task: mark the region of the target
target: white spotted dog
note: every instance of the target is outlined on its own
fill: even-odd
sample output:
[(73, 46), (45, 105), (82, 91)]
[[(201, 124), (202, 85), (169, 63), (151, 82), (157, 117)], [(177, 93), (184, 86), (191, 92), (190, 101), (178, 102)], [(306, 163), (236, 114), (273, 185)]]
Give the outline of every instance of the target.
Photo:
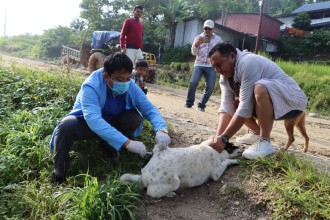
[(219, 153), (210, 146), (211, 140), (207, 140), (199, 144), (184, 148), (166, 148), (165, 150), (159, 151), (157, 144), (153, 151), (153, 155), (147, 164), (141, 171), (142, 175), (125, 174), (120, 177), (120, 181), (123, 183), (138, 183), (143, 188), (147, 188), (147, 194), (153, 198), (159, 198), (164, 196), (171, 197), (175, 196), (175, 191), (180, 188), (192, 187), (200, 185), (204, 183), (211, 178), (212, 180), (217, 181), (222, 176), (228, 165), (237, 164), (237, 159), (231, 159), (242, 154), (245, 148), (238, 148), (229, 143), (226, 147), (225, 150)]

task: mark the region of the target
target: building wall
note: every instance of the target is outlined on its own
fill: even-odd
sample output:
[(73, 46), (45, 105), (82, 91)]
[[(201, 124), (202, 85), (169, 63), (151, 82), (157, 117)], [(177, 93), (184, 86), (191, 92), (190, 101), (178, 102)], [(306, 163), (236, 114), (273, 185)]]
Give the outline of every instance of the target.
[(192, 44), (194, 40), (195, 37), (202, 32), (203, 28), (203, 22), (196, 19), (195, 20), (191, 20), (186, 22), (181, 22), (177, 24), (176, 30), (176, 34), (175, 38), (174, 47), (180, 47), (184, 46), (188, 44)]
[[(230, 14), (232, 15), (228, 15), (227, 19), (225, 22), (224, 26), (235, 30), (240, 32), (254, 34), (252, 35), (257, 35), (258, 30), (259, 16), (256, 14), (249, 15), (247, 14)], [(219, 24), (221, 24), (221, 19), (219, 19), (215, 21)]]
[[(225, 26), (240, 32), (247, 33), (254, 35), (258, 35), (259, 19), (259, 14), (231, 14), (230, 16), (229, 14), (225, 23)], [(279, 40), (280, 34), (280, 23), (275, 21), (267, 16), (263, 16), (262, 20), (261, 33), (264, 36), (274, 40)], [(215, 21), (218, 23), (221, 24), (221, 19), (219, 19)]]
[(263, 16), (262, 20), (261, 29), (261, 35), (269, 38), (275, 40), (279, 40), (280, 38), (280, 29), (281, 23), (275, 21), (267, 16)]
[(289, 16), (291, 17), (278, 17), (277, 19), (280, 21), (284, 23), (284, 24), (281, 25), (280, 28), (281, 31), (284, 31), (286, 27), (291, 28), (292, 28), (292, 24), (293, 22), (294, 16)]
[[(178, 23), (176, 30), (176, 33), (174, 47), (180, 47), (184, 46), (188, 44), (192, 44), (196, 36), (203, 32), (203, 21), (198, 19)], [(221, 25), (215, 25), (214, 33), (221, 37), (223, 41), (227, 41), (235, 47), (242, 49), (248, 49), (249, 51), (253, 51), (255, 46), (255, 37), (245, 35), (245, 38), (243, 33), (239, 33), (224, 27)]]

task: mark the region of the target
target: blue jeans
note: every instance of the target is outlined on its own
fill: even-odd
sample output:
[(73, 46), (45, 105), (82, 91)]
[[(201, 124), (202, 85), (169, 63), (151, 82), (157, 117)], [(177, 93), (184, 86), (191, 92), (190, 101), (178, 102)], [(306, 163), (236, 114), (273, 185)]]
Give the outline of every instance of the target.
[(158, 64), (162, 64), (163, 54), (164, 53), (159, 53), (158, 60)]
[(195, 66), (190, 80), (190, 84), (189, 86), (188, 93), (186, 101), (186, 105), (190, 107), (194, 105), (196, 89), (200, 80), (203, 75), (205, 76), (205, 83), (206, 85), (204, 93), (201, 98), (200, 102), (198, 103), (198, 107), (204, 109), (206, 106), (207, 101), (208, 101), (211, 96), (215, 86), (216, 78), (216, 72), (214, 68), (212, 67)]

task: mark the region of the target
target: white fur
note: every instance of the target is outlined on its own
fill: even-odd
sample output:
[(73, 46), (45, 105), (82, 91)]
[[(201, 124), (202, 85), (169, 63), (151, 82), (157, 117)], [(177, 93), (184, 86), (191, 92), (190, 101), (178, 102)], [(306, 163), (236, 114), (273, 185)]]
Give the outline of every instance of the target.
[(148, 164), (141, 170), (143, 175), (125, 174), (120, 177), (120, 181), (123, 183), (129, 183), (136, 182), (142, 187), (147, 188), (147, 194), (153, 198), (159, 198), (164, 196), (173, 197), (177, 189), (183, 187), (192, 187), (200, 185), (206, 182), (210, 178), (216, 182), (224, 172), (229, 164), (237, 164), (237, 160), (231, 158), (238, 156), (243, 152), (242, 148), (235, 150), (233, 154), (230, 154), (226, 151), (219, 153), (211, 147), (209, 145), (211, 140), (207, 140), (200, 144), (184, 148), (166, 148), (165, 150), (159, 151), (157, 144), (154, 149), (154, 154)]

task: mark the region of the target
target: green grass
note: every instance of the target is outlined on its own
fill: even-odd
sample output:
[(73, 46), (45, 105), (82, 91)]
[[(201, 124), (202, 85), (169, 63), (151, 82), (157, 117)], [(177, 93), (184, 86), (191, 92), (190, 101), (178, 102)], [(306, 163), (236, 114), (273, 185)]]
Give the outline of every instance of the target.
[[(98, 146), (99, 140), (84, 141), (75, 143), (70, 154), (71, 162), (68, 182), (62, 185), (57, 185), (52, 181), (53, 169), (52, 154), (50, 154), (49, 143), (52, 132), (57, 122), (71, 110), (77, 93), (83, 80), (83, 78), (64, 73), (50, 74), (29, 69), (19, 68), (14, 65), (9, 69), (0, 67), (0, 91), (1, 95), (0, 102), (0, 216), (5, 219), (132, 219), (142, 206), (139, 190), (133, 186), (121, 185), (118, 180), (118, 176), (125, 172), (139, 172), (144, 161), (137, 155), (123, 151), (118, 159), (113, 158), (109, 160)], [(145, 122), (142, 141), (150, 148), (154, 145), (154, 133), (150, 124)]]
[[(125, 172), (138, 173), (144, 161), (137, 155), (126, 151), (121, 152), (120, 158), (107, 159), (98, 147), (99, 140), (92, 140), (75, 143), (70, 154), (71, 162), (68, 181), (60, 186), (52, 182), (53, 163), (48, 144), (54, 127), (59, 120), (70, 111), (83, 78), (65, 73), (52, 72), (52, 74), (17, 67), (13, 65), (10, 69), (0, 67), (0, 133), (0, 216), (4, 219), (134, 219), (141, 210), (145, 210), (139, 190), (134, 186), (123, 185), (119, 183), (118, 176)], [(329, 200), (330, 188), (329, 175), (315, 171), (312, 165), (297, 157), (286, 153), (278, 153), (269, 158), (255, 161), (244, 162), (248, 170), (245, 175), (255, 182), (255, 186), (266, 192), (269, 197), (264, 200), (273, 212), (274, 219), (327, 219), (330, 214)], [(141, 139), (150, 150), (154, 143), (154, 133), (150, 124), (145, 122)], [(326, 74), (316, 79), (323, 81)], [(301, 83), (309, 83), (309, 77), (307, 81)], [(302, 73), (294, 73), (298, 76)], [(235, 193), (237, 189), (231, 191)]]
[(39, 57), (39, 53), (38, 44), (40, 40), (41, 37), (37, 35), (33, 36), (27, 35), (22, 35), (18, 36), (15, 36), (7, 38), (0, 37), (0, 51), (4, 52), (11, 55), (19, 57), (37, 58)]
[(330, 66), (321, 65), (317, 64), (303, 63), (295, 63), (282, 61), (278, 61), (279, 66), (288, 74), (293, 77), (305, 93), (308, 98), (308, 102), (307, 109), (310, 111), (317, 112), (321, 113), (325, 115), (329, 115), (330, 113)]
[(254, 161), (246, 162), (245, 166), (247, 170), (246, 176), (249, 177), (254, 184), (255, 188), (265, 192), (267, 196), (264, 199), (270, 209), (272, 210), (274, 219), (329, 219), (330, 213), (330, 175), (324, 171), (316, 170), (312, 163), (301, 157), (285, 152), (278, 152), (272, 156)]

